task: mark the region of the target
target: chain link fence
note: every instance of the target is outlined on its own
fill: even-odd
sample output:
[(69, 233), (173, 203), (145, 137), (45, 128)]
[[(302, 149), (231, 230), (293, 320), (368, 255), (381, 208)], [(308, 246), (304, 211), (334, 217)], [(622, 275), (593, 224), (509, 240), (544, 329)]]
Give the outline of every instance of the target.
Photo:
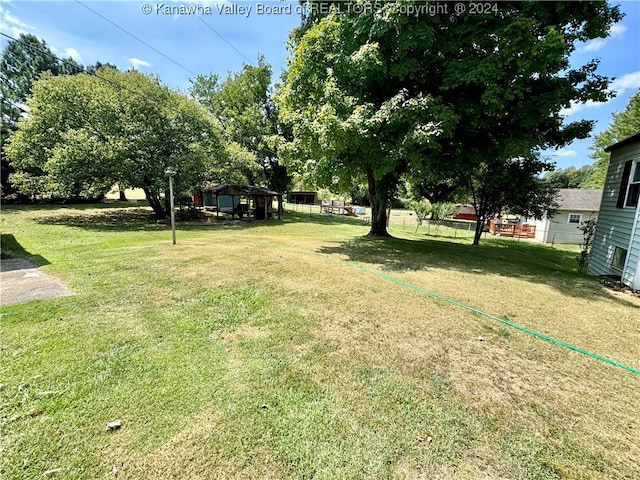
[[(409, 232), (437, 237), (462, 238), (473, 238), (475, 233), (475, 221), (449, 219), (441, 220), (425, 220), (419, 226), (414, 212), (410, 210), (398, 209), (391, 209), (388, 225)], [(564, 231), (536, 229), (535, 238), (512, 237), (502, 236), (502, 238), (511, 238), (515, 241), (526, 241), (541, 242), (546, 238), (546, 244), (565, 244), (580, 245), (584, 242), (582, 233), (577, 228), (575, 233)], [(320, 205), (284, 203), (286, 209), (297, 213), (339, 215), (336, 211), (325, 209)], [(366, 224), (370, 224), (371, 214), (370, 208), (366, 206), (364, 215), (360, 215), (350, 218), (356, 218)], [(483, 232), (483, 238), (494, 236), (487, 232)]]

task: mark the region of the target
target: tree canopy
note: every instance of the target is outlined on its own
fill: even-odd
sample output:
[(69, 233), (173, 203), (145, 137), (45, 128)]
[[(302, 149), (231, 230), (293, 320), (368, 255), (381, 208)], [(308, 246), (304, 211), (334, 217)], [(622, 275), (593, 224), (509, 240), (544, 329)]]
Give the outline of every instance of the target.
[(198, 187), (211, 174), (216, 161), (225, 155), (219, 126), (204, 109), (193, 101), (161, 84), (157, 78), (144, 75), (136, 71), (121, 72), (108, 67), (97, 69), (97, 76), (85, 74), (54, 77), (46, 74), (33, 85), (32, 97), (28, 101), (29, 117), (19, 119), (17, 131), (10, 137), (6, 151), (16, 169), (11, 180), (25, 193), (36, 195), (95, 197), (105, 193), (116, 183), (129, 187), (141, 188), (158, 218), (164, 218), (169, 210), (164, 200), (167, 187), (165, 169), (170, 166), (177, 168), (176, 191)]
[(599, 187), (591, 187), (585, 186), (594, 173), (594, 167), (591, 165), (586, 165), (579, 168), (571, 166), (565, 169), (558, 169), (546, 173), (543, 178), (546, 183), (556, 188), (601, 188)]
[(439, 190), (444, 195), (457, 190), (478, 199), (479, 227), (498, 203), (508, 203), (525, 198), (548, 199), (543, 186), (533, 179), (520, 185), (530, 191), (510, 189), (514, 196), (509, 199), (487, 198), (488, 192), (497, 192), (514, 168), (533, 177), (554, 167), (536, 154), (539, 149), (564, 146), (574, 139), (587, 137), (593, 123), (584, 120), (565, 124), (560, 111), (572, 102), (605, 101), (610, 95), (607, 90), (608, 79), (597, 74), (597, 60), (570, 69), (569, 57), (577, 42), (607, 36), (610, 26), (622, 18), (618, 8), (603, 2), (499, 2), (497, 12), (458, 16), (446, 10), (433, 15), (409, 16), (396, 6), (404, 2), (384, 2), (371, 9), (345, 9), (339, 4), (326, 15), (310, 16), (291, 37), (291, 57), (281, 96), (284, 118), (293, 125), (296, 138), (287, 151), (303, 168), (311, 169), (322, 184), (348, 184), (353, 177), (367, 179), (373, 212), (372, 235), (386, 235), (382, 214), (403, 173), (408, 173), (416, 184)]
[(605, 148), (614, 144), (626, 137), (640, 131), (640, 90), (638, 90), (630, 99), (624, 111), (612, 114), (612, 120), (610, 126), (595, 137), (593, 145), (590, 148), (592, 152), (590, 156), (595, 161), (592, 167), (592, 172), (581, 185), (584, 188), (603, 188), (606, 175), (609, 163), (610, 154), (604, 151)]
[(83, 67), (71, 58), (60, 60), (54, 55), (45, 42), (30, 34), (21, 34), (17, 40), (10, 40), (0, 56), (0, 73), (2, 80), (0, 84), (0, 90), (2, 106), (2, 121), (12, 127), (24, 111), (24, 104), (29, 97), (32, 85), (42, 72), (48, 71), (53, 75), (74, 74), (82, 71)]
[(0, 174), (2, 185), (1, 196), (4, 197), (14, 191), (8, 180), (13, 170), (2, 150), (5, 141), (14, 129), (19, 118), (26, 113), (26, 102), (30, 95), (32, 85), (43, 72), (49, 72), (53, 75), (74, 74), (82, 71), (82, 67), (71, 58), (60, 60), (54, 55), (45, 42), (30, 34), (21, 34), (18, 39), (10, 40), (0, 55), (0, 114), (1, 118), (0, 147), (0, 160), (1, 170)]
[(230, 74), (222, 82), (217, 74), (199, 75), (193, 80), (189, 93), (220, 122), (228, 142), (228, 156), (237, 171), (241, 173), (249, 184), (267, 183), (269, 188), (282, 192), (287, 188), (289, 180), (286, 170), (280, 163), (277, 152), (279, 134), (281, 133), (276, 110), (271, 97), (271, 67), (265, 62), (264, 57), (260, 56), (256, 66), (245, 64), (240, 72)]
[(330, 14), (314, 24), (301, 36), (292, 35), (292, 55), (278, 101), (284, 121), (293, 126), (294, 141), (287, 145), (284, 152), (293, 168), (314, 177), (318, 185), (340, 191), (349, 191), (355, 180), (366, 184), (372, 212), (371, 235), (387, 235), (385, 210), (396, 191), (399, 180), (422, 145), (440, 131), (435, 119), (445, 118), (445, 112), (436, 115), (430, 98), (419, 91), (410, 91), (406, 86), (415, 72), (411, 56), (401, 54), (408, 38), (395, 34), (396, 26), (392, 19), (370, 15), (353, 15), (333, 9)]

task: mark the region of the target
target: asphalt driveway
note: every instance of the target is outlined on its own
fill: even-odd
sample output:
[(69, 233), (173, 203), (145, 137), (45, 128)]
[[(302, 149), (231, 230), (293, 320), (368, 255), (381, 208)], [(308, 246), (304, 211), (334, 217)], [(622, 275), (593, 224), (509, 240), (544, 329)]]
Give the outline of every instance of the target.
[(37, 265), (25, 259), (18, 258), (0, 259), (0, 306), (19, 304), (35, 300), (41, 300), (73, 295), (74, 293), (65, 286), (55, 277), (40, 271)]

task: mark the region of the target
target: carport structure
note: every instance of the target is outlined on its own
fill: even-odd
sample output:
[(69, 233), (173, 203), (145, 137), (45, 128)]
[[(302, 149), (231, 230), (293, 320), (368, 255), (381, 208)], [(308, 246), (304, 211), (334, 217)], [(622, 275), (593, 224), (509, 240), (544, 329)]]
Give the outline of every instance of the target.
[(278, 201), (277, 214), (277, 219), (280, 220), (283, 207), (283, 194), (260, 187), (254, 186), (245, 186), (225, 184), (194, 192), (194, 203), (196, 207), (215, 210), (217, 216), (221, 213), (231, 213), (232, 217), (246, 215), (250, 218), (257, 220), (265, 220), (274, 217), (273, 201), (275, 197)]

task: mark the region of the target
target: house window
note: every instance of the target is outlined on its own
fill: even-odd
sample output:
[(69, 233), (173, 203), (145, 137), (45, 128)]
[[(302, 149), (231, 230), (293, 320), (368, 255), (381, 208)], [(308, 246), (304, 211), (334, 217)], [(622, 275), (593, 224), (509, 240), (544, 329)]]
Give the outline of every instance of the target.
[(640, 193), (640, 162), (635, 162), (633, 165), (633, 174), (634, 175), (630, 176), (626, 199), (625, 206), (630, 207), (636, 207), (638, 204)]
[(627, 254), (627, 250), (616, 246), (615, 249), (613, 259), (611, 266), (616, 269), (622, 271), (625, 263)]
[(581, 221), (581, 214), (569, 214), (568, 221), (569, 224), (579, 224)]

